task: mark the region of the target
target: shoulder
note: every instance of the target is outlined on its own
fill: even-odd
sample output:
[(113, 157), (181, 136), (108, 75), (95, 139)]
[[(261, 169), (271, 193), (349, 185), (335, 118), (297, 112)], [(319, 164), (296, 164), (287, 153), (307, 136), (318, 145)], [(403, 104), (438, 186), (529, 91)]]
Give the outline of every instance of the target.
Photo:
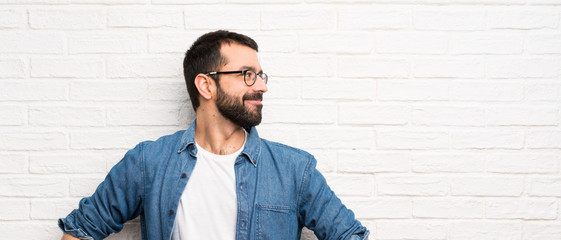
[(173, 148), (178, 146), (185, 131), (186, 130), (181, 130), (171, 134), (162, 136), (155, 140), (150, 140), (144, 141), (139, 143), (143, 150), (150, 150), (164, 147), (168, 147)]
[(266, 150), (261, 154), (266, 154), (270, 156), (273, 160), (277, 161), (281, 161), (293, 164), (302, 165), (307, 165), (316, 161), (313, 155), (306, 151), (301, 149), (280, 143), (272, 141), (265, 139), (261, 139), (263, 149)]

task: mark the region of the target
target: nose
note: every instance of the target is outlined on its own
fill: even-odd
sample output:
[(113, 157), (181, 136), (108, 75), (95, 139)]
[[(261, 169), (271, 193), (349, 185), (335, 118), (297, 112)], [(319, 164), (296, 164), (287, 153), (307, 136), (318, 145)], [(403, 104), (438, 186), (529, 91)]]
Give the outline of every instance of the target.
[(253, 87), (255, 91), (263, 93), (267, 92), (268, 90), (267, 86), (263, 79), (259, 76), (258, 75), (256, 81), (253, 86)]

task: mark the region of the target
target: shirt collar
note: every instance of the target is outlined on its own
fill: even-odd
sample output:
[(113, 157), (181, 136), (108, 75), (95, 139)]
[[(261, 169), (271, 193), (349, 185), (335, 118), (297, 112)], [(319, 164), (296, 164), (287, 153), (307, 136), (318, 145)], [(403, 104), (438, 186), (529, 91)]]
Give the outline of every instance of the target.
[[(245, 128), (248, 134), (244, 149), (242, 151), (241, 155), (243, 155), (255, 166), (257, 166), (257, 161), (259, 158), (261, 147), (261, 140), (255, 127)], [(187, 130), (183, 134), (181, 138), (180, 147), (177, 153), (187, 150), (191, 156), (195, 157), (197, 153), (197, 149), (195, 146), (195, 136), (196, 118)]]

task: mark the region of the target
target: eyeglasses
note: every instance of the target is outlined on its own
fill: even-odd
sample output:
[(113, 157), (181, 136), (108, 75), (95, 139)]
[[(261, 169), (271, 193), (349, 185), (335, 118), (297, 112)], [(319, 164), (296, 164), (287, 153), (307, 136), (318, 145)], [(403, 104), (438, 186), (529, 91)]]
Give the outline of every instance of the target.
[(253, 71), (249, 70), (242, 70), (240, 71), (233, 71), (215, 72), (211, 72), (204, 74), (207, 75), (230, 74), (237, 74), (241, 73), (244, 77), (244, 81), (247, 86), (253, 86), (255, 83), (258, 75), (262, 80), (263, 80), (266, 85), (268, 81), (268, 77), (267, 74), (263, 73), (257, 73)]

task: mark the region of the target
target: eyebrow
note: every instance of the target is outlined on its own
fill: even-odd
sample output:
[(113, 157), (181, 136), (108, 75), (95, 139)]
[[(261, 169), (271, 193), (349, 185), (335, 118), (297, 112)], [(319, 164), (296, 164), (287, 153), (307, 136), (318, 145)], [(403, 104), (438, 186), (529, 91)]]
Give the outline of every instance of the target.
[(257, 72), (255, 68), (251, 66), (243, 66), (238, 69), (240, 70), (249, 70), (253, 71), (257, 73), (261, 73), (263, 72), (262, 70), (258, 72)]

